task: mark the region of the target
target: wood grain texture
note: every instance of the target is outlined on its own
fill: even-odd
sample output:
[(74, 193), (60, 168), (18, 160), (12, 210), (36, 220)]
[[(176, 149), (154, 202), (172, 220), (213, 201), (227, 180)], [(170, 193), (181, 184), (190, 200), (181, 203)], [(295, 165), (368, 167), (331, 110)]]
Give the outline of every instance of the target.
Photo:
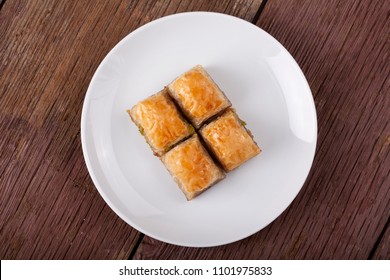
[(70, 1), (40, 0), (34, 1), (6, 0), (0, 12), (0, 129), (1, 133), (0, 142), (0, 259), (127, 259), (142, 235), (119, 219), (104, 202), (91, 182), (83, 159), (80, 142), (80, 119), (83, 99), (92, 75), (108, 51), (126, 35), (138, 27), (154, 19), (178, 12), (201, 10), (228, 13), (248, 20), (252, 19), (261, 4), (261, 0), (213, 1), (142, 1), (102, 1)]
[(135, 255), (134, 259), (367, 259), (373, 249), (375, 258), (389, 258), (389, 229), (385, 233), (378, 246), (377, 242), (390, 216), (390, 85), (389, 42), (388, 31), (390, 6), (387, 1), (297, 1), (268, 0), (257, 24), (279, 40), (292, 54), (302, 68), (310, 84), (316, 104), (318, 119), (318, 140), (317, 153), (309, 176), (300, 193), (288, 209), (270, 225), (258, 233), (243, 240), (224, 246), (209, 248), (188, 248), (165, 244), (148, 237), (144, 238)]

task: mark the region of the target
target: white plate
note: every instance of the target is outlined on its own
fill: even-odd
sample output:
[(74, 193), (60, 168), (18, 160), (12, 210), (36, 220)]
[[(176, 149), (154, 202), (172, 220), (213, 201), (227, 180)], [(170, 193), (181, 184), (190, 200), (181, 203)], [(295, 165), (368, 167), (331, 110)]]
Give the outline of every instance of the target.
[[(154, 238), (173, 244), (198, 247), (221, 245), (244, 238), (262, 229), (280, 215), (298, 194), (308, 174), (314, 157), (317, 134), (316, 112), (310, 89), (304, 75), (295, 61), (282, 45), (265, 31), (243, 20), (227, 15), (203, 12), (194, 12), (172, 15), (150, 22), (130, 34), (114, 47), (102, 62), (92, 79), (85, 98), (81, 122), (81, 133), (83, 152), (89, 172), (98, 190), (109, 206), (125, 221), (138, 230)], [(154, 156), (136, 127), (130, 120), (125, 110), (161, 89), (176, 77), (196, 64), (202, 64), (229, 98), (240, 116), (247, 124), (263, 152), (230, 174), (223, 181), (188, 203), (158, 158)]]

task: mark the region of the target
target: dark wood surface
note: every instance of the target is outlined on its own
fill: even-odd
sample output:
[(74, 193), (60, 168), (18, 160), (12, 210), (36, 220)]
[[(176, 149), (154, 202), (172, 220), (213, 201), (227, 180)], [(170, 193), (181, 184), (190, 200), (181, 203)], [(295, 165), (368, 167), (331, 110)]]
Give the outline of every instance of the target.
[[(4, 0), (0, 4), (0, 259), (270, 259), (390, 259), (390, 116), (389, 1), (311, 1), (305, 0), (287, 1), (281, 0), (183, 1), (42, 1)], [(82, 154), (80, 140), (80, 118), (82, 105), (86, 90), (94, 72), (103, 58), (114, 45), (130, 32), (150, 21), (169, 14), (195, 10), (214, 11), (230, 14), (254, 23), (278, 39), (293, 55), (305, 73), (313, 93), (318, 115), (318, 139), (317, 152), (311, 172), (299, 195), (282, 215), (263, 230), (245, 239), (228, 245), (209, 248), (188, 248), (166, 244), (139, 233), (116, 216), (99, 195), (89, 177)]]

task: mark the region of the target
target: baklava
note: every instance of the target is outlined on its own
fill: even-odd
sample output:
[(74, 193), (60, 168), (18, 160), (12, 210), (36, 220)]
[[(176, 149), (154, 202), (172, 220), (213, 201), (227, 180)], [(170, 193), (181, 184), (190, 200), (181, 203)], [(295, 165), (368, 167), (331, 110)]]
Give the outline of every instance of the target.
[(156, 156), (161, 156), (176, 144), (194, 133), (194, 129), (183, 117), (178, 110), (176, 106), (169, 96), (166, 89), (165, 89), (136, 104), (132, 109), (127, 111), (133, 121), (138, 127)]
[(160, 158), (188, 200), (192, 199), (225, 177), (225, 173), (223, 171), (213, 160), (205, 148), (201, 143), (197, 135), (195, 134), (190, 138), (182, 142), (173, 148)]
[(229, 109), (216, 119), (205, 125), (200, 129), (200, 133), (207, 146), (223, 167), (226, 172), (229, 172), (238, 167), (245, 162), (260, 153), (261, 151), (250, 133), (245, 127), (243, 122), (238, 117), (233, 109)]
[(231, 106), (231, 103), (205, 70), (199, 64), (177, 78), (171, 83), (168, 86), (169, 93), (179, 106), (187, 118), (197, 130), (207, 120), (221, 112), (225, 109)]

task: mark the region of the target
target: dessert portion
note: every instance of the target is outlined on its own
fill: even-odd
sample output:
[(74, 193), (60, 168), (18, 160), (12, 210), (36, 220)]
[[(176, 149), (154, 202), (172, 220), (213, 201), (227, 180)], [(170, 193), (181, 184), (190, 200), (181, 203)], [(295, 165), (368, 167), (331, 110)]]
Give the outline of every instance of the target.
[(160, 158), (188, 200), (192, 199), (225, 177), (224, 172), (218, 167), (200, 141), (196, 134), (190, 138), (182, 142), (173, 148)]
[(195, 128), (199, 129), (204, 122), (232, 105), (230, 102), (202, 66), (197, 65), (177, 78), (171, 83), (168, 86), (169, 93), (179, 106), (187, 118)]
[(261, 150), (253, 139), (253, 137), (245, 127), (243, 122), (238, 117), (233, 109), (228, 109), (223, 114), (213, 121), (203, 126), (199, 131), (208, 148), (213, 154), (223, 167), (226, 172), (229, 172), (238, 167), (246, 161), (252, 158), (261, 152)]
[(230, 108), (232, 104), (201, 65), (197, 65), (177, 78), (161, 91), (136, 104), (132, 109), (127, 111), (133, 121), (137, 126), (156, 156), (161, 160), (188, 200), (191, 200), (221, 180), (225, 178), (225, 172), (230, 172), (261, 152), (252, 135), (245, 127), (245, 123), (240, 120), (234, 109)]
[(156, 156), (161, 156), (176, 144), (194, 133), (194, 129), (182, 116), (168, 94), (166, 89), (161, 91), (136, 104), (132, 109), (127, 111), (133, 121), (138, 127), (142, 135), (143, 135)]

